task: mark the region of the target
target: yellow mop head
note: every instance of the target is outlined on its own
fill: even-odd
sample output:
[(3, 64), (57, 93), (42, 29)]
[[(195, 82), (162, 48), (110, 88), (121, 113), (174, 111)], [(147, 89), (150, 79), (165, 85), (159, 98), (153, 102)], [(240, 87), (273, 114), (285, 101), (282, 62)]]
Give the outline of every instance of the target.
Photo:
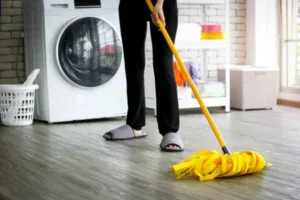
[(230, 155), (228, 154), (224, 154), (214, 151), (203, 150), (196, 153), (182, 162), (174, 165), (172, 167), (177, 177), (177, 179), (181, 179), (185, 177), (197, 177), (200, 181), (204, 181), (211, 180), (217, 178), (227, 177), (240, 176), (257, 172), (261, 171), (266, 166), (271, 164), (266, 164), (264, 157), (256, 152), (248, 150), (241, 152), (237, 152)]
[[(239, 152), (231, 154), (226, 145), (206, 106), (203, 101), (196, 86), (193, 81), (188, 72), (183, 62), (170, 37), (161, 21), (159, 21), (158, 25), (164, 37), (176, 59), (194, 94), (205, 116), (209, 123), (211, 128), (215, 135), (222, 149), (223, 154), (219, 153), (216, 151), (209, 151), (205, 150), (201, 151), (186, 159), (182, 162), (177, 164), (172, 167), (174, 171), (177, 176), (177, 178), (181, 178), (189, 176), (193, 176), (198, 177), (202, 181), (207, 180), (211, 180), (218, 177), (224, 177), (237, 176), (254, 173), (262, 170), (266, 165), (264, 157), (257, 153), (252, 151), (247, 151)], [(151, 12), (153, 11), (153, 5), (151, 0), (145, 0)]]

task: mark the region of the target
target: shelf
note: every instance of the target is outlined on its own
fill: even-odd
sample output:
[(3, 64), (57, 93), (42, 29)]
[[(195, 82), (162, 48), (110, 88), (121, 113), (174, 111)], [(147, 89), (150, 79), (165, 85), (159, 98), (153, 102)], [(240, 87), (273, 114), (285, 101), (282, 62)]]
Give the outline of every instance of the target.
[[(226, 106), (226, 97), (203, 97), (203, 100), (207, 108), (208, 107), (215, 107)], [(187, 109), (196, 108), (200, 108), (200, 106), (195, 98), (188, 98), (186, 99), (178, 99), (179, 107), (181, 109)], [(155, 99), (150, 98), (146, 98), (146, 100), (147, 108), (156, 109), (156, 106)]]
[[(207, 40), (191, 41), (177, 40), (179, 41), (175, 41), (175, 46), (177, 50), (185, 50), (189, 49), (191, 50), (210, 49), (226, 49), (228, 46), (226, 42), (226, 40)], [(152, 51), (152, 46), (151, 42), (147, 41), (146, 44), (146, 51)]]
[[(209, 107), (214, 107), (225, 106), (226, 104), (226, 97), (203, 97), (203, 100), (206, 106)], [(193, 98), (189, 98), (191, 99), (179, 99), (178, 101), (180, 110), (181, 109), (195, 108), (200, 107), (199, 103), (198, 103), (197, 99)]]
[(177, 0), (177, 4), (224, 4), (225, 2), (225, 0)]
[[(261, 67), (253, 67), (250, 65), (231, 65), (229, 68), (230, 71), (234, 71), (247, 72), (251, 71), (252, 72), (264, 72), (279, 71), (279, 68), (275, 68)], [(226, 67), (218, 67), (217, 70), (226, 70)]]
[(179, 41), (175, 41), (175, 47), (178, 49), (226, 49), (227, 45), (226, 44), (226, 40), (207, 40), (191, 41), (177, 40)]
[[(217, 49), (230, 51), (230, 44), (229, 40), (230, 30), (227, 29), (223, 31), (225, 35), (225, 39), (221, 40), (201, 40), (201, 24), (206, 24), (209, 22), (204, 19), (204, 21), (200, 23), (190, 22), (179, 22), (175, 41), (175, 45), (176, 49), (180, 51), (185, 50), (208, 50), (212, 49), (217, 50)], [(153, 71), (152, 67), (152, 61), (147, 65), (145, 74), (146, 108), (153, 109), (156, 114), (155, 84), (155, 80)], [(225, 91), (226, 95), (219, 97), (203, 97), (203, 101), (207, 107), (225, 107), (225, 112), (230, 112), (230, 81), (228, 78), (224, 80), (225, 87)], [(177, 4), (188, 4), (201, 5), (224, 4), (225, 8), (225, 27), (229, 27), (230, 23), (229, 12), (230, 5), (229, 0), (177, 0)], [(197, 100), (190, 95), (184, 91), (180, 91), (182, 92), (178, 92), (178, 97), (179, 109), (200, 109), (200, 106)], [(147, 37), (146, 48), (147, 53), (151, 52), (152, 48), (152, 43), (150, 37), (150, 33), (148, 39)], [(202, 76), (208, 76), (205, 72), (207, 69), (207, 60), (203, 59), (203, 64), (200, 65), (203, 72)], [(226, 53), (226, 67), (228, 67), (230, 62), (230, 55)], [(189, 60), (191, 56), (187, 53), (184, 59)], [(226, 70), (226, 75), (230, 74), (230, 70)], [(204, 56), (208, 56), (205, 53)]]

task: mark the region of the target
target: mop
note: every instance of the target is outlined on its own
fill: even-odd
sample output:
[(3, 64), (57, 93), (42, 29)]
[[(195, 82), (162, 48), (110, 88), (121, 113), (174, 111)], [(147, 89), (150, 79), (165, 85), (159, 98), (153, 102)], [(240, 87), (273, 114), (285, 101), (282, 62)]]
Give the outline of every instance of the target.
[[(272, 165), (266, 162), (263, 156), (256, 152), (250, 150), (246, 150), (241, 152), (235, 152), (231, 154), (224, 141), (214, 121), (202, 99), (196, 86), (188, 72), (180, 56), (173, 43), (162, 22), (159, 20), (158, 25), (164, 37), (176, 59), (200, 106), (223, 152), (224, 153), (220, 153), (216, 151), (202, 150), (187, 158), (180, 163), (173, 165), (172, 168), (178, 179), (186, 177), (194, 177), (199, 178), (200, 181), (204, 181), (211, 180), (216, 178), (220, 178), (238, 176), (255, 173), (261, 171), (267, 166), (271, 166)], [(151, 12), (153, 11), (153, 5), (151, 0), (145, 0)]]

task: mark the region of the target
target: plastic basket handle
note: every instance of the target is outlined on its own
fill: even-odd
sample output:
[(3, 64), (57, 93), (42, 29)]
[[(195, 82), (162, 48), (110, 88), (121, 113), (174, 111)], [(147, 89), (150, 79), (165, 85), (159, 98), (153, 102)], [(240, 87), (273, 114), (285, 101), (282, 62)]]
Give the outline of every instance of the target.
[(31, 73), (23, 84), (23, 85), (27, 86), (32, 85), (40, 71), (40, 69), (35, 69), (35, 70), (31, 72)]

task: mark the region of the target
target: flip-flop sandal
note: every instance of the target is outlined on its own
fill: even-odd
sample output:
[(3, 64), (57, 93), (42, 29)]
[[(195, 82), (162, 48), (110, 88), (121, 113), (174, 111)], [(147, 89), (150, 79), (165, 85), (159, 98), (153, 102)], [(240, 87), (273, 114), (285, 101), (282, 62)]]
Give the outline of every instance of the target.
[[(165, 135), (164, 136), (161, 142), (160, 147), (162, 151), (171, 152), (177, 152), (184, 151), (184, 146), (181, 138), (179, 134), (171, 132)], [(174, 147), (169, 147), (172, 146)]]
[(142, 132), (141, 135), (136, 136), (133, 130), (130, 126), (126, 125), (124, 125), (120, 127), (110, 131), (104, 134), (103, 137), (107, 140), (113, 141), (120, 140), (127, 140), (141, 138), (145, 137), (149, 134)]

